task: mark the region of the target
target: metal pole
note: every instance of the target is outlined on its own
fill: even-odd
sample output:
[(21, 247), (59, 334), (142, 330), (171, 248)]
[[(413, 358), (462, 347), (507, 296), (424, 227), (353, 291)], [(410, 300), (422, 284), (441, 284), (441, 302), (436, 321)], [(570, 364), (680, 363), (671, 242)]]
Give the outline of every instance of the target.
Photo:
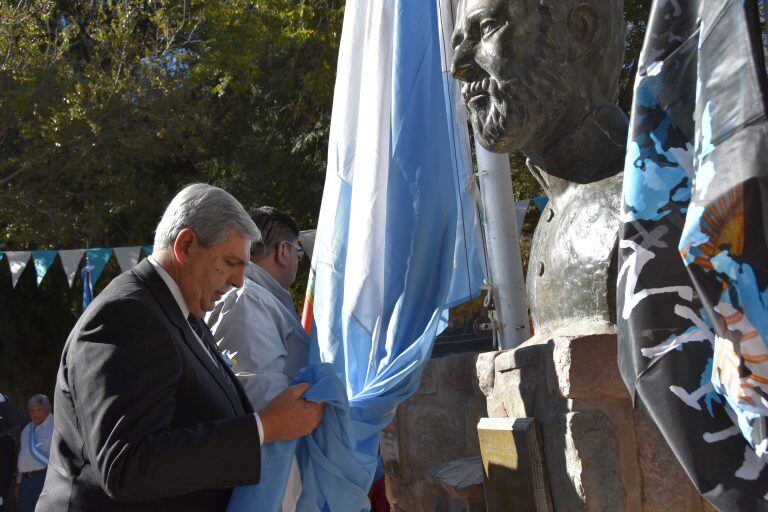
[[(489, 152), (476, 143), (478, 179), (480, 191), (479, 206), (482, 211), (489, 279), (489, 292), (493, 301), (494, 309), (488, 309), (498, 349), (512, 349), (530, 337), (526, 296), (516, 224), (516, 210), (508, 156)], [(441, 59), (444, 73), (449, 81), (453, 50), (450, 40), (454, 25), (454, 14), (457, 9), (458, 0), (436, 0), (438, 9), (441, 43)], [(460, 120), (460, 125), (467, 126), (465, 106), (458, 95), (450, 101), (456, 101), (456, 114)], [(469, 152), (468, 134), (465, 130), (462, 134)], [(466, 154), (466, 166), (471, 169), (471, 157)]]
[(485, 149), (475, 141), (479, 185), (489, 269), (490, 289), (495, 307), (495, 318), (491, 318), (497, 333), (499, 349), (511, 349), (522, 343), (530, 337), (527, 303), (519, 243), (515, 207), (515, 202), (508, 155), (493, 153)]

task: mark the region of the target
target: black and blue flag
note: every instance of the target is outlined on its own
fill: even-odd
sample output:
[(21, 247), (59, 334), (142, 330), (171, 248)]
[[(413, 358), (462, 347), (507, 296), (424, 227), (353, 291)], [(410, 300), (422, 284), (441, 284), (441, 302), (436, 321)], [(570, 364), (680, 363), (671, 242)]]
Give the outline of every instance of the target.
[(754, 0), (655, 1), (653, 5), (636, 83), (625, 170), (619, 270), (618, 313), (620, 332), (619, 368), (637, 404), (650, 414), (700, 493), (720, 511), (768, 510), (768, 343), (768, 251), (766, 245), (768, 222), (768, 125), (766, 118), (766, 80), (758, 8)]

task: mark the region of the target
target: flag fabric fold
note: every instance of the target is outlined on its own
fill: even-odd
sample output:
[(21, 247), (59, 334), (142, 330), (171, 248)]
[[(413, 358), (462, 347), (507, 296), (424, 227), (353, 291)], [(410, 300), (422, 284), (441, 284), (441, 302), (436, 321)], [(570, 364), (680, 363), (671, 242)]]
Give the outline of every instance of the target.
[(768, 510), (768, 471), (766, 415), (768, 411), (768, 310), (768, 258), (767, 241), (768, 171), (765, 75), (755, 1), (725, 0), (674, 2), (654, 1), (636, 81), (625, 171), (618, 285), (619, 357), (620, 370), (636, 402), (650, 414), (699, 492), (719, 510)]
[[(312, 259), (312, 269), (303, 322), (311, 332), (310, 367), (302, 376), (315, 384), (307, 398), (326, 402), (325, 418), (316, 431), (297, 445), (303, 487), (298, 511), (362, 511), (371, 508), (367, 496), (376, 469), (380, 432), (392, 419), (396, 406), (416, 391), (436, 335), (446, 326), (448, 308), (479, 294), (483, 277), (482, 258), (475, 240), (474, 206), (467, 192), (469, 147), (456, 150), (463, 126), (456, 119), (454, 85), (447, 83), (442, 64), (436, 1), (395, 0), (388, 2), (361, 0), (346, 5), (330, 133), (327, 173)], [(235, 489), (228, 511), (264, 510), (256, 499), (241, 499), (243, 494), (257, 495), (260, 487), (282, 493), (286, 482), (264, 474), (260, 485)]]

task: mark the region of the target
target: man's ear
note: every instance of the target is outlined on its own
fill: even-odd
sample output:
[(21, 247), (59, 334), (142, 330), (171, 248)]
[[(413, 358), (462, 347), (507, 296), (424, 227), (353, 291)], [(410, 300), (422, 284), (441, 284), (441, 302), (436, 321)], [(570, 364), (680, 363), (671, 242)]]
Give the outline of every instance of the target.
[(197, 234), (190, 228), (185, 228), (179, 232), (174, 242), (173, 247), (174, 254), (178, 262), (184, 264), (187, 260), (191, 250), (193, 250), (198, 244)]
[(284, 267), (288, 265), (289, 252), (288, 244), (280, 241), (275, 248), (274, 257), (275, 255), (276, 262), (279, 266)]
[(598, 31), (598, 18), (597, 14), (592, 6), (588, 4), (583, 3), (574, 7), (569, 14), (568, 19), (568, 30), (570, 35), (577, 44), (578, 48), (576, 56), (581, 57), (590, 51), (596, 39)]

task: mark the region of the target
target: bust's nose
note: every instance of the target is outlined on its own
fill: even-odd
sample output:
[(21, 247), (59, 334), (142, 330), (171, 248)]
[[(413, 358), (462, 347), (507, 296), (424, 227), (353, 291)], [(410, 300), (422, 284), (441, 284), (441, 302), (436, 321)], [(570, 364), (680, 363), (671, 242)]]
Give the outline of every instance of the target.
[(464, 38), (455, 50), (452, 64), (451, 73), (454, 78), (467, 82), (471, 82), (476, 71), (476, 63), (473, 54), (473, 49), (468, 40)]

